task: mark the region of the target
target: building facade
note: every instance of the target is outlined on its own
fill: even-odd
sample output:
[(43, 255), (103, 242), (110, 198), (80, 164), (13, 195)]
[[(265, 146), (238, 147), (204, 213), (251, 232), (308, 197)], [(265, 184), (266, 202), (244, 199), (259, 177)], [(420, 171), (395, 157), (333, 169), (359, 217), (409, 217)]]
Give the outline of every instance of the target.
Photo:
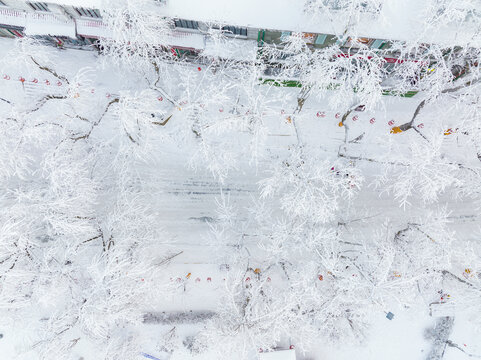
[[(0, 0), (0, 36), (13, 37), (34, 36), (51, 42), (59, 46), (78, 46), (94, 44), (96, 39), (109, 36), (108, 30), (102, 19), (100, 10), (94, 8), (62, 5), (56, 3), (15, 0)], [(206, 49), (208, 54), (210, 44), (205, 34), (209, 27), (206, 23), (190, 19), (175, 18), (172, 45), (173, 52), (178, 56), (202, 54)], [(290, 31), (237, 26), (226, 24), (217, 26), (223, 30), (224, 34), (240, 47), (245, 48), (242, 42), (254, 43), (259, 47), (272, 44), (279, 45), (290, 35)], [(314, 48), (320, 48), (328, 46), (338, 41), (336, 36), (329, 34), (303, 33), (308, 45)], [(373, 48), (385, 48), (389, 41), (381, 39), (358, 38), (360, 39), (346, 39), (345, 47), (355, 48), (357, 43), (367, 45)]]
[[(50, 0), (55, 2), (38, 2), (19, 0), (0, 0), (0, 36), (13, 38), (18, 37), (30, 36), (60, 47), (95, 48), (99, 39), (111, 36), (109, 29), (102, 19), (101, 11), (93, 7), (83, 7), (63, 4), (66, 0)], [(173, 18), (173, 28), (168, 37), (170, 51), (174, 56), (193, 60), (201, 58), (218, 58), (233, 59), (241, 61), (262, 61), (260, 56), (262, 48), (268, 46), (276, 46), (281, 47), (292, 32), (288, 30), (259, 28), (250, 26), (241, 26), (229, 24), (214, 24), (186, 18)], [(385, 58), (384, 69), (387, 74), (394, 69), (396, 64), (400, 62), (397, 52), (389, 52), (390, 40), (364, 37), (340, 39), (332, 34), (307, 32), (301, 33), (308, 47), (315, 49), (321, 49), (337, 43), (343, 53), (339, 56), (352, 56), (362, 45), (374, 50), (382, 48)], [(225, 36), (226, 41), (220, 46), (207, 35), (210, 28), (217, 28), (222, 31)], [(275, 67), (267, 70), (264, 78), (275, 77)], [(290, 79), (283, 84), (289, 86), (299, 86), (295, 79)], [(157, 2), (159, 6), (163, 6), (164, 1), (152, 0)], [(95, 4), (95, 0), (88, 0), (87, 4)]]

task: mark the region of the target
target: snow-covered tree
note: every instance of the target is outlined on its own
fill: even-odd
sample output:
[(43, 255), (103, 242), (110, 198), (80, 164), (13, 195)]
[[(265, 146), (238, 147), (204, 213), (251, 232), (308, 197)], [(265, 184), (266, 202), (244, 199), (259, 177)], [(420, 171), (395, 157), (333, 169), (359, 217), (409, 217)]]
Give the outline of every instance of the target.
[[(43, 58), (38, 58), (26, 44), (20, 43), (22, 60), (38, 75), (48, 73), (67, 85), (63, 91), (34, 93), (29, 104), (12, 99), (10, 115), (1, 119), (2, 175), (0, 253), (2, 316), (16, 318), (27, 327), (33, 326), (40, 331), (40, 339), (31, 345), (40, 358), (70, 358), (79, 341), (106, 347), (105, 358), (117, 358), (129, 353), (139, 354), (139, 341), (119, 329), (142, 323), (144, 310), (156, 295), (153, 285), (166, 251), (153, 246), (163, 235), (146, 189), (151, 187), (139, 173), (137, 167), (153, 159), (144, 157), (149, 148), (148, 130), (140, 128), (132, 135), (124, 117), (128, 114), (129, 96), (94, 100), (94, 96), (88, 88), (89, 72), (84, 69), (73, 75), (63, 75)], [(105, 130), (117, 129), (117, 134)], [(117, 117), (110, 117), (115, 109)], [(156, 126), (147, 121), (145, 126)]]
[[(66, 86), (39, 90), (26, 101), (2, 98), (0, 153), (0, 205), (0, 303), (3, 317), (34, 325), (41, 333), (32, 347), (45, 359), (71, 356), (79, 342), (96, 343), (104, 359), (138, 357), (143, 314), (159, 296), (172, 295), (171, 288), (158, 285), (169, 252), (163, 245), (171, 240), (161, 229), (158, 208), (169, 207), (156, 198), (170, 178), (161, 178), (156, 170), (165, 166), (167, 156), (183, 153), (173, 172), (184, 166), (210, 173), (219, 187), (218, 216), (209, 222), (214, 245), (223, 245), (211, 252), (230, 265), (231, 271), (218, 291), (219, 307), (200, 333), (182, 343), (179, 335), (162, 337), (158, 347), (178, 358), (191, 356), (248, 359), (290, 337), (302, 351), (319, 339), (362, 341), (375, 313), (394, 303), (404, 307), (430, 302), (442, 286), (465, 311), (479, 311), (479, 248), (475, 241), (453, 231), (451, 222), (459, 221), (452, 214), (463, 201), (473, 204), (467, 211), (475, 220), (480, 199), (479, 49), (474, 41), (461, 46), (410, 41), (390, 41), (387, 49), (373, 49), (354, 32), (362, 18), (382, 14), (381, 1), (308, 1), (307, 11), (347, 14), (347, 22), (331, 46), (314, 48), (311, 34), (294, 32), (279, 46), (262, 46), (256, 59), (239, 59), (220, 22), (201, 29), (211, 47), (187, 60), (173, 55), (170, 48), (174, 32), (171, 20), (161, 15), (157, 2), (129, 0), (109, 3), (102, 12), (113, 36), (101, 41), (100, 63), (104, 70), (115, 65), (121, 90), (99, 97), (91, 87), (98, 83), (93, 67), (76, 71), (60, 67), (49, 52), (30, 39), (20, 41), (11, 55), (33, 75), (47, 74)], [(449, 26), (463, 18), (477, 18), (476, 9), (466, 3), (441, 2), (425, 26)], [(373, 135), (351, 122), (353, 111), (388, 113), (396, 103), (395, 122)], [(251, 201), (229, 202), (228, 180), (233, 173), (249, 186)], [(320, 103), (337, 116), (313, 123), (312, 108)], [(414, 91), (415, 97), (401, 104), (400, 97)], [(278, 86), (295, 79), (295, 88)], [(283, 138), (272, 144), (270, 135)]]

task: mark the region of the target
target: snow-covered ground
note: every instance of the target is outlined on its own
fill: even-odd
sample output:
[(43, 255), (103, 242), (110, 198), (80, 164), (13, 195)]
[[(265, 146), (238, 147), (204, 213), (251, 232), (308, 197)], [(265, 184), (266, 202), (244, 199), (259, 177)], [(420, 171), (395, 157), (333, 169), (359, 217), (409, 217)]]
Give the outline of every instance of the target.
[[(212, 228), (219, 220), (219, 205), (225, 198), (236, 212), (236, 226), (244, 233), (242, 245), (249, 251), (249, 266), (263, 273), (266, 267), (264, 250), (258, 247), (257, 224), (250, 222), (249, 211), (260, 194), (260, 182), (270, 174), (272, 162), (289, 154), (289, 148), (297, 143), (296, 129), (288, 117), (296, 108), (297, 88), (265, 88), (271, 95), (273, 111), (263, 117), (264, 135), (254, 161), (246, 156), (252, 147), (250, 136), (245, 134), (222, 133), (216, 141), (228, 143), (227, 150), (240, 154), (234, 167), (220, 183), (198, 155), (201, 149), (191, 131), (181, 128), (188, 122), (190, 93), (172, 85), (170, 95), (186, 105), (173, 111), (172, 119), (154, 135), (160, 138), (151, 142), (152, 159), (145, 163), (140, 162), (135, 170), (150, 187), (146, 199), (155, 216), (157, 226), (163, 229), (164, 233), (157, 243), (159, 253), (166, 252), (176, 255), (165, 264), (156, 282), (149, 285), (163, 291), (165, 295), (145, 302), (145, 313), (178, 312), (215, 313), (223, 299), (220, 295), (238, 269), (232, 263), (231, 251), (239, 246), (238, 242), (220, 244), (213, 238)], [(70, 79), (70, 86), (49, 73), (22, 62), (12, 61), (13, 41), (0, 38), (0, 99), (0, 113), (3, 120), (23, 109), (29, 109), (46, 94), (63, 96), (78, 90), (78, 102), (88, 95), (88, 106), (100, 108), (116, 96), (141, 94), (146, 86), (134, 73), (122, 72), (113, 66), (102, 67), (95, 52), (44, 48), (44, 58), (55, 65), (55, 72)], [(338, 109), (329, 107), (329, 94), (321, 100), (310, 96), (296, 120), (297, 133), (305, 147), (320, 159), (334, 162), (348, 130), (348, 139), (353, 140), (364, 134), (361, 140), (350, 145), (347, 154), (353, 158), (378, 158), (381, 151), (385, 162), (401, 157), (403, 148), (419, 135), (413, 132), (389, 134), (392, 127), (409, 121), (420, 101), (416, 98), (384, 97), (378, 107), (370, 111), (351, 113), (344, 126), (339, 126)], [(435, 341), (425, 336), (426, 330), (434, 326), (436, 319), (430, 316), (428, 304), (438, 299), (425, 299), (412, 306), (404, 306), (404, 299), (397, 303), (394, 296), (370, 314), (371, 326), (357, 345), (341, 340), (334, 343), (320, 335), (317, 343), (306, 354), (297, 349), (297, 359), (328, 360), (427, 359)], [(410, 199), (411, 205), (404, 209), (393, 196), (371, 185), (382, 173), (380, 165), (373, 161), (353, 160), (362, 172), (365, 184), (344, 214), (344, 240), (358, 242), (373, 235), (387, 219), (400, 228), (410, 219), (421, 217), (427, 212), (420, 198)], [(38, 336), (35, 323), (36, 309), (32, 308), (32, 326), (28, 328), (11, 320), (0, 322), (0, 359), (36, 359)], [(439, 204), (450, 206), (448, 230), (455, 232), (460, 247), (479, 238), (479, 211), (475, 210), (476, 201), (456, 200), (450, 192), (441, 194)], [(175, 326), (182, 338), (203, 332), (203, 323), (174, 324), (139, 324), (133, 331), (141, 334), (146, 353), (167, 359), (159, 350), (158, 340)], [(469, 319), (462, 314), (456, 316), (450, 339), (468, 353), (481, 356), (481, 336)], [(122, 130), (116, 114), (109, 114), (93, 135), (107, 144), (116, 140)], [(260, 11), (248, 11), (253, 16), (251, 24), (279, 28), (275, 9), (288, 4), (273, 2), (269, 12), (273, 22)], [(172, 13), (188, 18), (201, 15), (198, 4), (186, 1), (169, 2)], [(465, 149), (458, 146), (462, 133), (446, 136), (443, 145), (454, 158), (466, 158)], [(100, 358), (93, 346), (82, 338), (73, 352), (77, 359), (92, 360)], [(201, 83), (205, 72), (211, 71), (203, 66), (185, 64), (184, 75), (193, 84)], [(233, 24), (245, 7), (236, 8), (229, 4), (229, 8), (216, 9)], [(449, 345), (443, 357), (447, 360), (467, 359), (468, 355)], [(205, 111), (213, 117), (230, 110), (222, 104), (210, 103)], [(423, 125), (420, 131), (428, 133), (440, 127), (431, 117), (419, 120)], [(46, 105), (34, 116), (47, 121), (57, 110)], [(275, 286), (285, 281), (282, 274), (271, 270), (269, 280)], [(170, 134), (183, 131), (187, 134), (181, 141), (173, 142), (160, 131)], [(156, 100), (162, 111), (171, 111), (164, 100)], [(172, 359), (190, 358), (186, 350)], [(107, 200), (96, 204), (99, 212), (108, 204)], [(289, 21), (297, 25), (300, 19), (294, 14)], [(395, 314), (391, 321), (386, 318), (387, 311)], [(457, 275), (461, 276), (464, 269), (456, 266)], [(288, 339), (279, 344), (287, 347)], [(395, 36), (388, 28), (385, 33)], [(13, 111), (8, 101), (15, 104)], [(99, 171), (106, 179), (110, 176)]]

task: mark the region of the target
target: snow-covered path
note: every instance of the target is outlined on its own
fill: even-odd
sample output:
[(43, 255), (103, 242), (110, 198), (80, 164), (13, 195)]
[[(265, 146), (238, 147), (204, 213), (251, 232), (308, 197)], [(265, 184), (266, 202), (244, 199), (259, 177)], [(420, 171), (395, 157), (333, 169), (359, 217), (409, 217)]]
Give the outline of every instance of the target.
[[(266, 117), (268, 135), (258, 163), (253, 165), (248, 159), (239, 162), (236, 169), (231, 171), (223, 183), (219, 183), (210, 171), (200, 167), (195, 171), (189, 164), (192, 157), (191, 149), (182, 150), (162, 143), (156, 148), (158, 168), (139, 168), (140, 176), (155, 185), (149, 195), (159, 225), (167, 234), (158, 243), (159, 247), (177, 254), (168, 264), (160, 287), (175, 289), (170, 295), (152, 304), (145, 312), (176, 311), (215, 311), (219, 302), (218, 290), (224, 286), (229, 270), (223, 265), (227, 260), (219, 249), (219, 244), (212, 241), (211, 225), (215, 225), (218, 217), (217, 203), (224, 198), (238, 211), (236, 221), (245, 224), (249, 209), (259, 196), (259, 181), (267, 175), (271, 161), (286, 153), (289, 145), (297, 142), (293, 126), (283, 114)], [(369, 159), (377, 158), (385, 145), (380, 139), (390, 132), (392, 119), (397, 126), (410, 118), (418, 102), (415, 97), (411, 99), (385, 97), (380, 107), (376, 111), (354, 113), (348, 118), (349, 141), (364, 134), (364, 142), (350, 144), (346, 155), (364, 160), (355, 160), (365, 175), (364, 185), (345, 216), (346, 239), (358, 240), (364, 236), (368, 237), (387, 217), (401, 230), (406, 224), (407, 219), (422, 215), (425, 210), (421, 201), (416, 201), (406, 210), (402, 210), (394, 199), (371, 185), (380, 173), (380, 167)], [(387, 359), (392, 360), (402, 359), (425, 360), (431, 343), (423, 338), (424, 327), (432, 325), (433, 319), (428, 316), (427, 308), (405, 309), (397, 303), (385, 311), (392, 311), (397, 315), (393, 321), (388, 321), (382, 311), (375, 315), (374, 326), (367, 336), (364, 344), (339, 348), (323, 344), (304, 359), (327, 360), (345, 360), (355, 358), (361, 360)], [(345, 128), (338, 125), (337, 110), (329, 108), (327, 100), (309, 99), (297, 121), (300, 137), (306, 146), (314, 148), (327, 159), (334, 161), (344, 140)], [(124, 91), (134, 92), (139, 89), (127, 88), (128, 78), (121, 79), (112, 69), (99, 68), (95, 53), (67, 50), (57, 53), (58, 71), (73, 77), (82, 66), (91, 68), (89, 85), (99, 97), (99, 101)], [(9, 64), (0, 66), (0, 75), (9, 77), (0, 80), (0, 97), (27, 105), (39, 94), (51, 89), (44, 81), (54, 84), (55, 80), (47, 74), (40, 85), (32, 81), (36, 78), (30, 68)], [(479, 233), (479, 218), (472, 210), (476, 203), (454, 201), (449, 193), (442, 196), (440, 204), (450, 204), (449, 228), (455, 230), (462, 247), (465, 242), (476, 239)], [(251, 265), (263, 269), (262, 256), (257, 244), (255, 227), (247, 227), (244, 244), (251, 254)], [(467, 329), (455, 325), (453, 335), (463, 337), (460, 341), (468, 343), (474, 354), (481, 346)], [(8, 351), (12, 359), (18, 349), (13, 344), (8, 335), (0, 342), (0, 353)], [(446, 360), (465, 359), (464, 354), (450, 350), (445, 355)], [(0, 39), (1, 55), (5, 61), (5, 51), (11, 49), (11, 41)], [(7, 102), (0, 102), (1, 117), (7, 117), (12, 108)], [(397, 135), (400, 143), (407, 143), (411, 134)], [(63, 83), (52, 88), (60, 94), (65, 94)], [(291, 96), (298, 89), (276, 89)], [(144, 332), (148, 335), (152, 325), (145, 325)], [(223, 247), (233, 247), (239, 244), (224, 243)], [(447, 138), (446, 145), (454, 143), (454, 138)], [(424, 129), (428, 132), (432, 124), (425, 123)], [(116, 118), (112, 115), (108, 120), (114, 123)], [(181, 116), (170, 121), (183, 121)], [(28, 83), (18, 80), (22, 76)], [(356, 221), (366, 217), (366, 222)], [(392, 159), (399, 155), (393, 152)]]

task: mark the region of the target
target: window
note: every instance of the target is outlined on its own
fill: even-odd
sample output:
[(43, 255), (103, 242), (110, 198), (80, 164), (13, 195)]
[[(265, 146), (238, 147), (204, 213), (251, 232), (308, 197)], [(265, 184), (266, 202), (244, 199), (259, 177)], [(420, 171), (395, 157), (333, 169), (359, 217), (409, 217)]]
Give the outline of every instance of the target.
[(74, 7), (75, 11), (79, 14), (77, 15), (93, 18), (101, 18), (101, 16), (99, 10), (95, 9), (86, 8), (80, 7)]
[(234, 35), (247, 36), (247, 28), (243, 28), (239, 27), (225, 25), (225, 26), (216, 25), (212, 25), (212, 28), (215, 29), (220, 29), (225, 33), (229, 34), (230, 35)]
[(320, 34), (322, 35), (318, 35), (315, 41), (315, 44), (318, 45), (323, 45), (325, 43), (327, 36), (326, 34)]
[(181, 19), (176, 19), (175, 21), (174, 19), (175, 27), (182, 28), (194, 29), (198, 29), (199, 25), (197, 21), (193, 21)]
[(372, 43), (371, 48), (378, 49), (382, 49), (383, 47), (386, 43), (386, 41), (385, 40), (377, 39)]
[(48, 6), (46, 3), (40, 2), (28, 2), (28, 3), (34, 10), (38, 11), (42, 11), (49, 12)]
[(268, 44), (275, 44), (277, 45), (282, 43), (288, 40), (290, 35), (291, 35), (291, 32), (285, 31), (286, 32), (276, 31), (264, 30), (259, 32), (259, 35), (258, 39)]
[(247, 28), (244, 28), (232, 26), (223, 26), (222, 29), (223, 30), (234, 35), (248, 36), (247, 35)]
[(337, 37), (333, 35), (323, 34), (318, 34), (314, 41), (313, 46), (315, 48), (323, 48), (328, 47), (336, 43), (338, 39), (337, 38)]

